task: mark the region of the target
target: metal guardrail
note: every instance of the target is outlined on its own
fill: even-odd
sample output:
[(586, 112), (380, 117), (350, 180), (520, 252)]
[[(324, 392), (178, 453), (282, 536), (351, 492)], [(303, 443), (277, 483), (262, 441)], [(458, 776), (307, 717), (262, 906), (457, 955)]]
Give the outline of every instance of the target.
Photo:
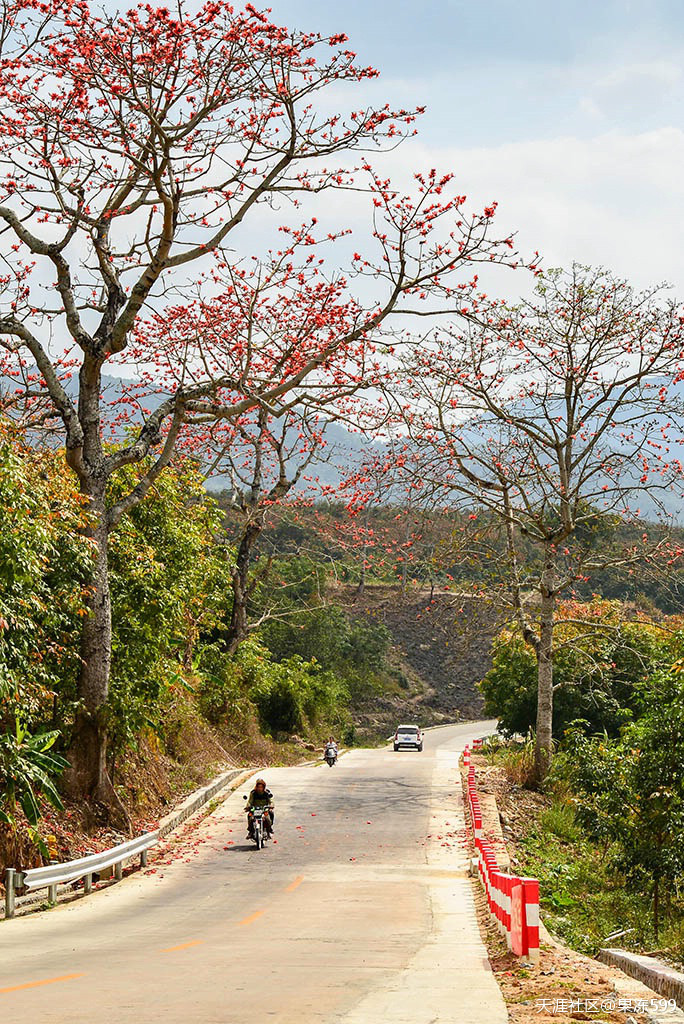
[(115, 877), (118, 881), (122, 876), (123, 862), (139, 854), (142, 867), (147, 864), (147, 850), (160, 841), (189, 817), (208, 803), (210, 799), (234, 781), (248, 777), (255, 772), (256, 767), (246, 769), (232, 769), (222, 773), (206, 786), (188, 796), (183, 802), (160, 821), (157, 829), (115, 847), (87, 857), (60, 864), (53, 864), (23, 872), (7, 868), (5, 875), (5, 918), (14, 918), (16, 890), (22, 888), (32, 891), (44, 887), (48, 887), (50, 903), (56, 901), (58, 885), (84, 878), (84, 895), (91, 894), (93, 873), (115, 865)]
[(56, 902), (57, 886), (84, 878), (84, 894), (89, 894), (92, 890), (92, 875), (114, 865), (116, 881), (122, 879), (123, 863), (133, 857), (139, 855), (141, 866), (145, 866), (147, 862), (147, 850), (159, 842), (159, 830), (143, 834), (131, 840), (95, 854), (68, 862), (53, 864), (23, 872), (7, 867), (5, 874), (5, 919), (14, 918), (15, 908), (15, 893), (18, 888), (24, 888), (30, 891), (48, 887), (50, 902)]

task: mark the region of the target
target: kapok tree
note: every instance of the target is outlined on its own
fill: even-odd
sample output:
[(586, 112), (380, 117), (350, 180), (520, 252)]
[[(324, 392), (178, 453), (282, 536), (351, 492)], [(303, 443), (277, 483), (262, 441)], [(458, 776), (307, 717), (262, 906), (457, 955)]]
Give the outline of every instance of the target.
[(239, 421), (228, 425), (227, 435), (222, 438), (211, 468), (228, 477), (229, 486), (226, 495), (230, 514), (228, 530), (235, 535), (235, 556), (230, 568), (232, 584), (232, 606), (226, 631), (226, 652), (232, 655), (249, 635), (278, 611), (272, 607), (265, 608), (251, 621), (250, 614), (255, 590), (268, 579), (272, 558), (263, 558), (256, 572), (253, 564), (258, 543), (267, 525), (271, 525), (278, 512), (286, 509), (291, 515), (300, 505), (310, 506), (316, 492), (315, 483), (307, 473), (315, 462), (323, 457), (326, 422), (307, 417), (306, 410), (291, 412), (275, 422), (263, 407), (258, 407), (256, 422)]
[[(498, 576), (486, 590), (509, 603), (524, 638), (536, 654), (538, 677), (536, 740), (536, 774), (542, 780), (548, 768), (552, 749), (554, 615), (560, 596), (610, 565), (632, 570), (668, 566), (677, 555), (665, 531), (644, 533), (643, 517), (667, 516), (670, 501), (682, 498), (683, 471), (678, 444), (684, 422), (680, 388), (684, 355), (684, 325), (679, 305), (656, 288), (640, 293), (605, 271), (575, 266), (570, 272), (548, 272), (538, 283), (535, 300), (509, 308), (482, 295), (471, 304), (468, 328), (435, 335), (432, 344), (422, 344), (419, 369), (414, 368), (405, 413), (415, 450), (420, 456), (421, 481), (432, 497), (441, 490), (444, 504), (458, 510), (478, 528), (476, 537), (464, 528), (462, 540), (477, 555), (488, 531), (498, 524)], [(628, 523), (639, 531), (632, 533), (615, 529)]]
[[(346, 549), (359, 564), (357, 597), (364, 593), (368, 571), (372, 568), (378, 576), (399, 579), (402, 597), (406, 596), (411, 568), (423, 575), (426, 565), (430, 565), (433, 538), (429, 537), (432, 524), (428, 525), (430, 511), (426, 508), (424, 483), (416, 474), (417, 465), (405, 437), (394, 438), (390, 435), (379, 438), (360, 455), (360, 464), (344, 477), (338, 491), (338, 497), (345, 497), (347, 514), (337, 533)], [(392, 373), (385, 386), (393, 391), (395, 383)], [(430, 588), (434, 591), (434, 579)]]
[[(478, 260), (510, 259), (511, 239), (491, 239), (492, 206), (473, 218), (463, 214), (465, 197), (449, 194), (449, 180), (432, 173), (417, 181), (414, 197), (402, 198), (362, 160), (376, 219), (369, 234), (381, 251), (377, 261), (356, 252), (352, 266), (375, 279), (376, 293), (364, 307), (351, 302), (344, 279), (333, 271), (326, 282), (313, 254), (297, 267), (292, 248), (311, 242), (308, 233), (285, 237), (284, 249), (273, 260), (289, 278), (281, 287), (291, 295), (301, 288), (300, 314), (308, 303), (312, 326), (306, 346), (285, 329), (277, 338), (262, 336), (255, 351), (244, 306), (230, 273), (240, 261), (227, 247), (251, 217), (291, 198), (314, 195), (349, 184), (349, 153), (395, 142), (413, 131), (414, 112), (373, 109), (331, 110), (333, 96), (376, 73), (357, 65), (343, 38), (287, 31), (250, 6), (238, 13), (224, 0), (211, 0), (194, 13), (181, 2), (176, 9), (139, 7), (111, 16), (68, 0), (50, 5), (22, 3), (3, 42), (0, 85), (5, 117), (0, 148), (0, 219), (4, 241), (0, 338), (6, 357), (2, 372), (14, 380), (6, 405), (32, 425), (60, 431), (68, 463), (89, 503), (95, 567), (80, 646), (79, 705), (70, 752), (73, 791), (111, 806), (117, 800), (106, 771), (107, 700), (111, 657), (111, 613), (107, 559), (107, 539), (123, 515), (147, 495), (185, 437), (199, 439), (211, 421), (235, 420), (260, 406), (277, 418), (307, 400), (304, 385), (337, 358), (337, 374), (345, 376), (343, 352), (354, 358), (355, 373), (365, 373), (365, 348), (406, 296), (450, 295), (452, 273)], [(132, 388), (108, 411), (105, 372), (136, 376), (148, 389)], [(128, 493), (111, 500), (109, 482), (123, 467), (138, 467), (138, 477)], [(205, 290), (190, 297), (187, 288), (201, 278)], [(260, 271), (241, 270), (252, 289)]]

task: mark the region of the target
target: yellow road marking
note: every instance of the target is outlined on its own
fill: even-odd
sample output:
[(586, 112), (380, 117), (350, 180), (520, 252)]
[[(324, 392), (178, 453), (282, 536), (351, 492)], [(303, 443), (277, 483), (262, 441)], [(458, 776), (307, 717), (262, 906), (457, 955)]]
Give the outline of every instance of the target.
[(83, 977), (84, 973), (78, 973), (30, 982), (18, 985), (0, 988), (0, 994), (3, 994), (26, 989), (77, 979)]
[(291, 892), (295, 890), (300, 886), (304, 879), (303, 876), (297, 876), (291, 884), (286, 887), (285, 892)]
[(188, 942), (170, 947), (165, 948), (160, 951), (164, 952), (169, 952), (181, 950), (203, 944), (204, 940), (193, 940)]
[(238, 922), (239, 926), (244, 926), (252, 923), (261, 917), (266, 912), (263, 910), (259, 910)]

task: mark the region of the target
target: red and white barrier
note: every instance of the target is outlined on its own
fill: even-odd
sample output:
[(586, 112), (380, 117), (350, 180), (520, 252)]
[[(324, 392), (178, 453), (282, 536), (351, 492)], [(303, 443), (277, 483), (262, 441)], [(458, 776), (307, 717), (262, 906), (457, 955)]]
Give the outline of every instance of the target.
[(463, 756), (464, 766), (468, 767), (467, 792), (469, 815), (475, 847), (477, 852), (478, 874), (486, 896), (489, 910), (501, 933), (505, 935), (508, 947), (516, 955), (537, 963), (539, 959), (539, 880), (519, 877), (500, 871), (492, 844), (486, 838), (483, 830), (481, 806), (476, 790), (475, 769), (470, 762), (470, 747), (466, 746)]

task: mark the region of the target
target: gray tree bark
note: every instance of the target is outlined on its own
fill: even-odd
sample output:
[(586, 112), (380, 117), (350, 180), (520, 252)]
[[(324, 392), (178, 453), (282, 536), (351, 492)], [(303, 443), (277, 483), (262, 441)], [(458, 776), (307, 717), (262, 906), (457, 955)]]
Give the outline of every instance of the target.
[(554, 614), (556, 605), (555, 578), (553, 556), (547, 552), (541, 583), (540, 627), (538, 644), (536, 648), (538, 671), (538, 693), (535, 754), (535, 779), (540, 784), (548, 773), (552, 757), (553, 707), (553, 644)]

